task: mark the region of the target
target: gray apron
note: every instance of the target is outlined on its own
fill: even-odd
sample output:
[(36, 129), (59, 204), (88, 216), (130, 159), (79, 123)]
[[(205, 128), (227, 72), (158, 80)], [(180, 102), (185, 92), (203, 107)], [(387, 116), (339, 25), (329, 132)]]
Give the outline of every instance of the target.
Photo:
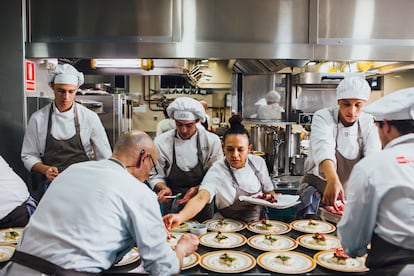
[[(350, 173), (357, 162), (363, 158), (363, 139), (361, 135), (361, 131), (359, 119), (357, 123), (358, 125), (358, 138), (359, 150), (356, 159), (347, 159), (339, 152), (338, 147), (337, 139), (338, 139), (339, 128), (337, 124), (336, 142), (335, 155), (337, 162), (337, 173), (342, 185), (345, 193), (348, 184), (349, 176), (350, 178)], [(326, 181), (312, 174), (305, 173), (305, 174), (301, 181), (304, 184), (306, 183), (313, 186), (322, 194), (323, 194), (326, 187)], [(302, 184), (299, 190), (299, 194), (304, 191), (307, 186)]]
[(259, 181), (261, 185), (257, 191), (253, 193), (249, 193), (241, 189), (236, 178), (235, 177), (233, 172), (230, 167), (229, 163), (225, 159), (225, 163), (232, 177), (232, 182), (233, 186), (236, 190), (236, 194), (234, 202), (229, 206), (225, 208), (219, 210), (219, 212), (223, 217), (228, 218), (238, 219), (247, 222), (260, 220), (264, 215), (263, 208), (259, 205), (255, 205), (239, 200), (239, 196), (251, 196), (258, 193), (263, 190), (263, 182), (260, 176), (259, 172), (249, 159), (247, 159), (248, 163), (254, 172)]
[(76, 105), (74, 102), (74, 120), (76, 132), (74, 136), (66, 140), (58, 140), (54, 138), (50, 132), (52, 123), (51, 121), (53, 110), (52, 102), (50, 109), (48, 123), (46, 142), (44, 154), (42, 160), (44, 164), (57, 167), (60, 173), (64, 171), (68, 167), (72, 164), (81, 162), (90, 160), (89, 159), (85, 152), (80, 136), (80, 128), (77, 111)]
[[(187, 192), (189, 188), (194, 187), (200, 185), (204, 177), (205, 173), (203, 167), (203, 163), (201, 159), (202, 155), (199, 137), (199, 134), (197, 137), (197, 152), (198, 162), (195, 167), (188, 171), (184, 171), (179, 168), (176, 161), (175, 138), (173, 145), (173, 162), (171, 166), (171, 170), (166, 180), (168, 187), (172, 190), (173, 194), (182, 193), (183, 196)], [(195, 219), (201, 222), (212, 218), (214, 211), (213, 209), (214, 205), (212, 204), (207, 204), (197, 215)], [(169, 213), (174, 213), (179, 211), (184, 208), (185, 204), (177, 205), (175, 200), (163, 204), (163, 210), (164, 214)], [(174, 134), (177, 135), (177, 130)]]

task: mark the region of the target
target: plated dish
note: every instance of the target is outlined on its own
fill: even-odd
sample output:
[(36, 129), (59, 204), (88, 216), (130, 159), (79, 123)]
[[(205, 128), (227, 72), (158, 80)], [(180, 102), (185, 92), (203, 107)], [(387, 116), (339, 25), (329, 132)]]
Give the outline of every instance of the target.
[(183, 270), (191, 268), (195, 266), (199, 263), (200, 259), (200, 255), (197, 253), (195, 252), (190, 255), (186, 257), (183, 258), (183, 266), (180, 268)]
[(0, 232), (0, 243), (11, 243), (16, 244), (19, 240), (24, 228), (9, 228), (5, 229), (1, 229)]
[(328, 269), (343, 272), (364, 272), (369, 270), (365, 265), (365, 257), (353, 258), (349, 258), (345, 260), (338, 260), (334, 255), (334, 250), (328, 250), (319, 252), (314, 255), (314, 259), (317, 264)]
[(211, 231), (230, 232), (236, 232), (241, 230), (245, 228), (247, 226), (244, 222), (232, 219), (229, 219), (225, 218), (223, 219), (213, 219), (207, 220), (202, 224), (206, 224), (207, 228)]
[(300, 201), (298, 201), (299, 197), (298, 195), (288, 195), (290, 194), (275, 195), (273, 196), (275, 200), (274, 202), (273, 200), (269, 201), (264, 199), (258, 198), (256, 197), (260, 197), (260, 194), (252, 196), (240, 196), (239, 199), (241, 201), (245, 201), (250, 203), (253, 204), (265, 206), (272, 208), (279, 209), (284, 209), (292, 207), (300, 203)]
[(128, 253), (124, 255), (122, 259), (117, 263), (114, 265), (115, 267), (127, 265), (135, 262), (139, 260), (140, 258), (139, 252), (137, 247), (133, 247)]
[(171, 231), (169, 237), (167, 237), (167, 242), (172, 248), (176, 248), (175, 247), (177, 244), (182, 235), (182, 233), (176, 232), (178, 233), (172, 232)]
[(0, 262), (4, 262), (10, 260), (15, 250), (15, 245), (9, 244), (0, 244)]
[(245, 244), (247, 240), (243, 235), (236, 233), (209, 232), (199, 236), (200, 244), (201, 244), (208, 247), (217, 248), (233, 248), (241, 246)]
[(330, 223), (319, 220), (305, 219), (303, 220), (296, 220), (292, 222), (290, 224), (292, 228), (298, 231), (306, 233), (324, 233), (322, 234), (334, 232), (336, 229), (336, 227)]
[(289, 237), (271, 234), (259, 234), (261, 235), (256, 235), (249, 238), (247, 242), (250, 246), (256, 249), (266, 251), (286, 251), (295, 249), (297, 246), (297, 242), (293, 239)]
[(184, 222), (182, 223), (178, 226), (172, 229), (171, 228), (171, 232), (188, 232), (190, 230), (190, 226), (193, 224), (199, 224), (199, 222), (195, 220), (189, 220), (191, 221)]
[(314, 234), (308, 234), (300, 236), (297, 239), (298, 244), (304, 247), (309, 249), (322, 251), (341, 247), (341, 243), (340, 240), (336, 236), (323, 234), (316, 233)]
[(262, 219), (263, 220), (251, 222), (247, 225), (247, 229), (255, 233), (262, 234), (272, 233), (273, 234), (283, 234), (289, 232), (291, 229), (290, 225), (286, 223), (274, 220), (270, 220)]
[(280, 251), (276, 252), (267, 252), (262, 254), (258, 256), (257, 261), (258, 265), (267, 270), (278, 273), (287, 274), (296, 274), (305, 273), (313, 270), (316, 266), (315, 261), (310, 257), (304, 254), (296, 252), (290, 251)]
[(238, 273), (247, 271), (251, 269), (256, 265), (256, 261), (254, 257), (246, 253), (238, 251), (224, 250), (220, 250), (207, 253), (202, 256), (200, 260), (200, 265), (204, 268), (211, 271), (222, 273)]

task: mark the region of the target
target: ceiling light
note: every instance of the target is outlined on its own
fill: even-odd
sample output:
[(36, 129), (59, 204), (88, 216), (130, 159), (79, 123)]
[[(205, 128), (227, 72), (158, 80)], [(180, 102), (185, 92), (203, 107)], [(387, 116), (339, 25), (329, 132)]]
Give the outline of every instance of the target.
[(141, 68), (141, 59), (91, 59), (91, 66), (93, 69), (98, 68), (106, 67), (107, 68)]

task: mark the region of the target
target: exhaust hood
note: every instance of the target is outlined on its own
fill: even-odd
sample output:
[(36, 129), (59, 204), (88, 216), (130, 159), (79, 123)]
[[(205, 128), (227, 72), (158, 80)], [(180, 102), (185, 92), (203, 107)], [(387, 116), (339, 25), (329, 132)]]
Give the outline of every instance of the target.
[(276, 73), (280, 72), (286, 68), (299, 67), (303, 67), (310, 60), (290, 59), (239, 59), (233, 61), (234, 63), (232, 69), (233, 73), (255, 74), (272, 73)]

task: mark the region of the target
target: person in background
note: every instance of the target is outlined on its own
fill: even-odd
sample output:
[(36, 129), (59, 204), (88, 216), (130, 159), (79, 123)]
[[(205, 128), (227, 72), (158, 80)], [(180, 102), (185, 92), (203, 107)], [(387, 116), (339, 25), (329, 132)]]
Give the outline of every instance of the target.
[(68, 64), (59, 64), (49, 75), (49, 85), (53, 89), (55, 98), (53, 103), (44, 107), (33, 114), (30, 119), (25, 134), (21, 154), (22, 160), (27, 170), (40, 173), (47, 179), (46, 186), (60, 173), (72, 164), (90, 160), (97, 160), (109, 158), (111, 154), (111, 148), (104, 128), (97, 114), (83, 106), (74, 102), (74, 98), (80, 85), (84, 83), (84, 76), (72, 66)]
[[(363, 111), (373, 115), (384, 150), (366, 157), (356, 164), (351, 174), (347, 191), (347, 204), (343, 215), (338, 225), (338, 235), (347, 254), (352, 257), (363, 256), (367, 251), (367, 245), (372, 244), (365, 264), (374, 272), (378, 269), (378, 275), (391, 275), (385, 273), (385, 269), (390, 266), (400, 265), (402, 269), (407, 264), (412, 264), (406, 267), (410, 272), (404, 270), (405, 275), (414, 275), (414, 181), (414, 88), (408, 88), (391, 93), (365, 107)], [(396, 270), (392, 275), (397, 275)]]
[(211, 132), (215, 132), (214, 131), (211, 120), (210, 116), (207, 114), (208, 106), (207, 102), (203, 100), (200, 100), (200, 102), (202, 105), (206, 113), (206, 119), (205, 121), (201, 123), (204, 127), (207, 130)]
[(157, 127), (156, 136), (158, 136), (163, 133), (173, 129), (175, 129), (175, 120), (169, 118), (167, 111), (168, 105), (166, 105), (163, 109), (164, 119), (158, 122)]
[[(215, 161), (221, 159), (223, 155), (220, 140), (218, 136), (205, 130), (198, 122), (205, 122), (205, 111), (200, 102), (194, 99), (187, 97), (181, 97), (176, 99), (168, 106), (167, 110), (169, 117), (174, 119), (176, 123), (176, 130), (164, 133), (154, 139), (158, 149), (159, 162), (149, 179), (149, 184), (158, 193), (158, 200), (163, 204), (163, 213), (176, 212), (183, 207), (185, 203), (197, 194), (198, 188), (205, 174)], [(207, 205), (197, 218), (200, 222), (212, 217), (213, 213), (213, 205)], [(181, 198), (170, 199), (167, 197), (176, 195), (181, 194)]]
[[(340, 207), (345, 201), (345, 192), (350, 174), (354, 165), (365, 156), (380, 151), (381, 147), (379, 138), (372, 118), (369, 114), (361, 113), (362, 109), (369, 97), (371, 90), (367, 81), (360, 77), (355, 76), (343, 79), (336, 88), (338, 106), (321, 109), (314, 113), (311, 126), (309, 154), (305, 163), (305, 174), (298, 192), (301, 197), (301, 203), (298, 207), (298, 216), (312, 217), (317, 213), (322, 194), (322, 203), (328, 206), (333, 206), (334, 210), (340, 212)], [(337, 200), (341, 200), (342, 204), (338, 204)]]
[(24, 227), (28, 223), (30, 216), (36, 208), (37, 203), (30, 195), (26, 185), (22, 179), (16, 174), (5, 160), (0, 155), (0, 229), (16, 227)]
[(191, 234), (183, 235), (177, 245), (174, 253), (167, 241), (167, 236), (156, 196), (144, 183), (157, 160), (157, 151), (151, 138), (143, 131), (132, 131), (122, 135), (116, 143), (112, 157), (105, 160), (84, 162), (73, 165), (57, 176), (39, 204), (38, 208), (27, 225), (10, 263), (1, 272), (5, 275), (79, 275), (75, 273), (83, 275), (95, 275), (111, 267), (136, 245), (139, 249), (140, 256), (144, 263), (144, 269), (151, 275), (167, 275), (178, 274), (184, 258), (196, 250), (198, 245), (198, 238)]
[(260, 119), (268, 119), (281, 120), (282, 116), (282, 112), (284, 112), (284, 108), (279, 105), (281, 97), (279, 93), (274, 90), (272, 90), (267, 93), (265, 97), (266, 103), (266, 105), (259, 105), (258, 109), (258, 113), (257, 117)]
[(249, 134), (242, 124), (240, 115), (234, 115), (229, 119), (230, 127), (224, 135), (224, 148), (225, 157), (214, 164), (209, 170), (203, 180), (196, 196), (190, 200), (186, 206), (177, 214), (169, 214), (164, 216), (164, 221), (168, 229), (173, 228), (195, 216), (204, 206), (215, 198), (215, 204), (218, 211), (215, 217), (219, 218), (223, 217), (237, 219), (247, 222), (258, 220), (264, 217), (263, 207), (259, 205), (255, 205), (239, 200), (239, 196), (249, 196), (257, 194), (261, 192), (267, 192), (274, 195), (274, 187), (269, 175), (267, 167), (263, 158), (250, 154), (252, 146), (249, 140)]

